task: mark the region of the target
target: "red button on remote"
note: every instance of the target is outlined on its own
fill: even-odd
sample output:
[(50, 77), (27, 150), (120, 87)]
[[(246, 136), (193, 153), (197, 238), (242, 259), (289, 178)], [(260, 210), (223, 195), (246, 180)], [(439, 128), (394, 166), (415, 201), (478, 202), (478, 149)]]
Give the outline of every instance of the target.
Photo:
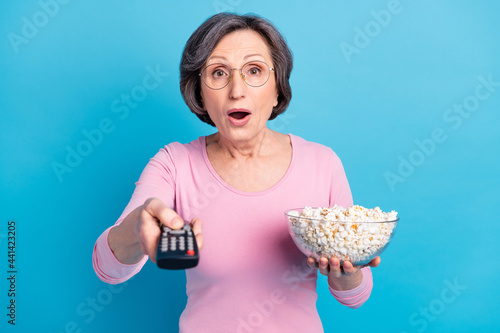
[(187, 253), (189, 255), (194, 255), (195, 253), (195, 251), (193, 250), (188, 250)]

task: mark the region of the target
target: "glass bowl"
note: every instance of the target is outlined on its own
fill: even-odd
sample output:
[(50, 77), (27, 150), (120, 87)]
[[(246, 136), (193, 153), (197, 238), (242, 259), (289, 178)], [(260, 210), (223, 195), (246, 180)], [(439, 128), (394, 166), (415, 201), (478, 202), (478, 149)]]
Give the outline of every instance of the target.
[(368, 263), (374, 258), (380, 255), (388, 246), (395, 233), (399, 217), (391, 221), (363, 222), (348, 222), (314, 218), (299, 217), (303, 209), (290, 209), (285, 212), (289, 234), (298, 248), (307, 256), (311, 256), (318, 260), (322, 257), (330, 258), (332, 256), (338, 258), (342, 264), (343, 261), (350, 261), (354, 266), (364, 265)]

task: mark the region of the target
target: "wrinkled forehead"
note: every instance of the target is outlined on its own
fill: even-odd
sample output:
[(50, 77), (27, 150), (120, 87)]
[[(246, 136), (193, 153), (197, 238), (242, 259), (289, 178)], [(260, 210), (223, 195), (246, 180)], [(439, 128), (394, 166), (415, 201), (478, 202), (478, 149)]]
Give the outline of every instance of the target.
[(272, 65), (272, 59), (269, 46), (263, 37), (258, 33), (252, 30), (237, 30), (226, 35), (217, 43), (207, 60), (206, 65), (218, 62), (230, 65), (231, 66), (239, 66), (251, 60), (260, 60)]

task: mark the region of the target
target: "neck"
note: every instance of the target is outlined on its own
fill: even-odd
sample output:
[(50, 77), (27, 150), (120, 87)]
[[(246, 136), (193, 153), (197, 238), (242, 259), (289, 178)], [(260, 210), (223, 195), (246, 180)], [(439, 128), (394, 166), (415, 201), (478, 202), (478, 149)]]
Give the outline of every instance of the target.
[(265, 128), (256, 136), (250, 140), (238, 141), (232, 141), (225, 137), (219, 132), (216, 133), (207, 138), (206, 145), (214, 145), (214, 148), (224, 155), (236, 159), (245, 159), (255, 157), (272, 155), (272, 150), (273, 144), (276, 139), (274, 133), (269, 128)]

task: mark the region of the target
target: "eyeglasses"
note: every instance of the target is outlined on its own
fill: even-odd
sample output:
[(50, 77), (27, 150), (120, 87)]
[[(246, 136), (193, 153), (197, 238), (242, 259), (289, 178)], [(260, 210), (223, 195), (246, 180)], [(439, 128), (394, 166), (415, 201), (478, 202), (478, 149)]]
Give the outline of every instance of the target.
[(246, 84), (252, 87), (259, 87), (264, 85), (268, 80), (270, 76), (270, 72), (275, 70), (274, 68), (270, 68), (264, 61), (250, 61), (242, 66), (242, 68), (231, 68), (225, 64), (219, 63), (212, 64), (204, 68), (199, 75), (207, 87), (214, 90), (218, 90), (226, 87), (233, 77), (232, 72), (234, 70), (239, 70), (242, 78)]

